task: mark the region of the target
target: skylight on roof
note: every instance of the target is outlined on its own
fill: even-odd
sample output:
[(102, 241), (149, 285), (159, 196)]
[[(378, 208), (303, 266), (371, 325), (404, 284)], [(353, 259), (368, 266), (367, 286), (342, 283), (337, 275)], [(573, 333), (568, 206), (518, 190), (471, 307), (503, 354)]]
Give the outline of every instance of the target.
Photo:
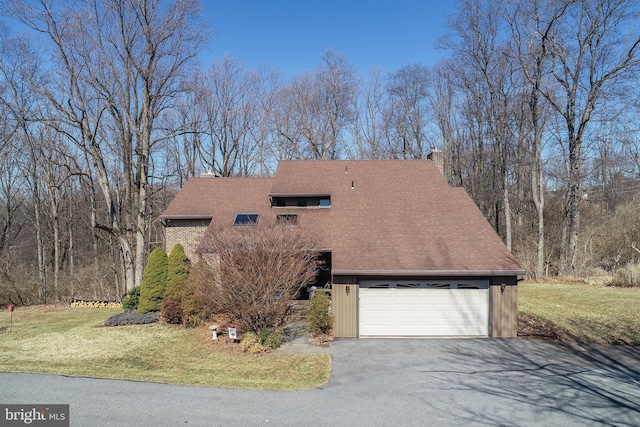
[(234, 225), (253, 225), (257, 224), (259, 216), (259, 214), (254, 214), (240, 213), (238, 214), (237, 214), (234, 221)]

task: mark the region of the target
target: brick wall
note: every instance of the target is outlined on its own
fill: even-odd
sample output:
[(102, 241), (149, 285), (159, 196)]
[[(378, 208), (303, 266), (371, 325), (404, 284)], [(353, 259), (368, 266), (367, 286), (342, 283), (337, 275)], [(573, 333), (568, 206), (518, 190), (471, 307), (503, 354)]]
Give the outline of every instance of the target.
[(210, 222), (210, 219), (172, 219), (166, 221), (165, 232), (165, 251), (170, 252), (174, 245), (178, 243), (182, 244), (185, 250), (187, 257), (192, 260), (196, 260), (195, 252)]
[(440, 172), (446, 177), (445, 171), (444, 158), (444, 152), (435, 150), (434, 150), (426, 157), (431, 160), (433, 160), (432, 161)]

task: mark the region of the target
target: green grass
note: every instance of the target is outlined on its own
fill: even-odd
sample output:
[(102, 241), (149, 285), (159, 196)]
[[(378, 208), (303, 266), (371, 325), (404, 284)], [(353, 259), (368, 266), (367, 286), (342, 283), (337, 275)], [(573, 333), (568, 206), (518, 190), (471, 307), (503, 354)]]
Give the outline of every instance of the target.
[(526, 283), (519, 284), (518, 295), (519, 314), (533, 317), (552, 327), (561, 338), (571, 341), (588, 343), (629, 344), (640, 345), (640, 288), (622, 288), (599, 285), (575, 283)]
[[(327, 382), (330, 378), (331, 362), (329, 355), (274, 355), (252, 356), (237, 351), (237, 345), (227, 345), (212, 340), (206, 328), (186, 329), (182, 327), (164, 324), (134, 325), (115, 327), (100, 327), (107, 317), (122, 311), (118, 309), (39, 307), (20, 307), (14, 312), (12, 333), (0, 334), (0, 371), (44, 373), (182, 384), (233, 388), (289, 390), (315, 387)], [(4, 311), (0, 313), (0, 326), (9, 327), (9, 313)]]

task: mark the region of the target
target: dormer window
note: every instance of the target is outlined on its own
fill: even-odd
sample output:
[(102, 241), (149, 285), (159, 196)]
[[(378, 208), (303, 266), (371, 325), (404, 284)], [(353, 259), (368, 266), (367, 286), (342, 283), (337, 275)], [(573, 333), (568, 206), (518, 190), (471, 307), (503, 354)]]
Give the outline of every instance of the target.
[(256, 225), (258, 221), (259, 217), (259, 214), (245, 213), (240, 213), (238, 214), (237, 214), (234, 221), (234, 225)]
[(287, 205), (287, 199), (282, 197), (275, 197), (273, 198), (272, 199), (272, 207), (286, 207)]
[(271, 206), (279, 208), (281, 207), (292, 208), (331, 208), (331, 199), (329, 195), (297, 196), (272, 196), (271, 201)]

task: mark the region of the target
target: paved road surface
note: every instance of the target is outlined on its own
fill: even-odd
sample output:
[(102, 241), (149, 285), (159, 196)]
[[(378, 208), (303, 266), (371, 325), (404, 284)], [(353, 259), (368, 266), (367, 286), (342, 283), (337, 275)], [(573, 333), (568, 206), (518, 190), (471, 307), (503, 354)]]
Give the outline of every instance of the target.
[(640, 426), (640, 347), (593, 346), (572, 348), (553, 343), (517, 340), (454, 340), (365, 339), (336, 341), (332, 346), (333, 379), (320, 388), (289, 392), (236, 390), (31, 374), (0, 373), (0, 403), (70, 403), (71, 426), (429, 426), (505, 425), (530, 426), (574, 426), (597, 425)]

